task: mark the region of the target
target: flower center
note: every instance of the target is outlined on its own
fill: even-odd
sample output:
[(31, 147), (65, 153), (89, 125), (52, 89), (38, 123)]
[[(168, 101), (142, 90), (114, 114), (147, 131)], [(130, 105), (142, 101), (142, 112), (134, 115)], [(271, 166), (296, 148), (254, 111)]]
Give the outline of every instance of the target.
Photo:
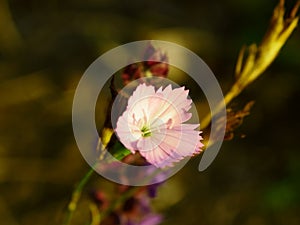
[(142, 137), (150, 137), (152, 133), (151, 132), (150, 127), (149, 127), (145, 125), (141, 128)]

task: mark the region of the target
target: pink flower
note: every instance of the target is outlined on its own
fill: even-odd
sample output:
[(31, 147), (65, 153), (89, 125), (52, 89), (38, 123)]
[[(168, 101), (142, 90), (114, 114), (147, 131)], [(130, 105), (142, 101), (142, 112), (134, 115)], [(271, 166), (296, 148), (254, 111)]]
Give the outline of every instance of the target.
[(172, 166), (174, 162), (177, 162), (187, 156), (191, 156), (200, 151), (203, 146), (201, 142), (202, 138), (200, 135), (201, 132), (195, 129), (199, 127), (199, 124), (183, 124), (191, 118), (192, 114), (188, 112), (191, 107), (192, 100), (188, 98), (188, 90), (184, 90), (184, 87), (172, 89), (171, 84), (164, 89), (161, 87), (156, 92), (154, 86), (144, 84), (140, 84), (129, 99), (127, 107), (125, 111), (119, 118), (117, 122), (116, 132), (123, 145), (134, 153), (137, 151), (150, 163), (158, 167)]

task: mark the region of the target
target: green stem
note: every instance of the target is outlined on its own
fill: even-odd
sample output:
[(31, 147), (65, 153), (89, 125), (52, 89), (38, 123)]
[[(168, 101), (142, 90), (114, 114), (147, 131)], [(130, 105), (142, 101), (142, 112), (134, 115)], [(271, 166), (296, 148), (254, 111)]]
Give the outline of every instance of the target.
[(77, 207), (78, 202), (81, 196), (82, 190), (87, 183), (90, 179), (93, 174), (94, 170), (94, 165), (84, 176), (80, 181), (76, 187), (73, 191), (71, 199), (68, 205), (68, 206), (65, 218), (63, 224), (64, 225), (68, 225), (70, 224), (74, 213)]

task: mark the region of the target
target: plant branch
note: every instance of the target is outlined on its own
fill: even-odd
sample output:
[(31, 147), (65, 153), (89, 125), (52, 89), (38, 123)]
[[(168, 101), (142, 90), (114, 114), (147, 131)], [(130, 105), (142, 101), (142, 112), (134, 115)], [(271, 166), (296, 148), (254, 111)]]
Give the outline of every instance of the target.
[(73, 191), (71, 199), (67, 207), (67, 210), (66, 215), (64, 220), (63, 225), (69, 225), (73, 216), (73, 215), (76, 210), (78, 202), (81, 196), (82, 191), (85, 186), (90, 179), (93, 174), (94, 170), (94, 167), (92, 167), (84, 176), (80, 181), (76, 187)]
[[(279, 53), (281, 49), (297, 26), (299, 18), (296, 15), (298, 11), (300, 5), (300, 1), (297, 2), (291, 11), (288, 18), (284, 18), (285, 11), (284, 6), (284, 0), (280, 0), (279, 4), (275, 8), (270, 23), (269, 27), (260, 45), (253, 44), (248, 47), (243, 47), (240, 52), (238, 58), (235, 70), (235, 74), (236, 80), (235, 82), (229, 91), (225, 96), (224, 100), (226, 106), (236, 97), (249, 85), (261, 75), (272, 63)], [(215, 116), (220, 111), (223, 104), (220, 103), (217, 107), (214, 114), (209, 113), (201, 122), (201, 129), (204, 129), (208, 127), (211, 121), (211, 118)]]

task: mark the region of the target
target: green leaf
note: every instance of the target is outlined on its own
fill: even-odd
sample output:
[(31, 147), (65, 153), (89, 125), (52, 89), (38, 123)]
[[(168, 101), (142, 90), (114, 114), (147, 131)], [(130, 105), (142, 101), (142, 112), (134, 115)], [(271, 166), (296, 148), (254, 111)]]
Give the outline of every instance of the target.
[(121, 160), (127, 156), (127, 155), (131, 154), (131, 151), (129, 150), (123, 145), (120, 142), (116, 142), (109, 151), (114, 157), (117, 160)]

